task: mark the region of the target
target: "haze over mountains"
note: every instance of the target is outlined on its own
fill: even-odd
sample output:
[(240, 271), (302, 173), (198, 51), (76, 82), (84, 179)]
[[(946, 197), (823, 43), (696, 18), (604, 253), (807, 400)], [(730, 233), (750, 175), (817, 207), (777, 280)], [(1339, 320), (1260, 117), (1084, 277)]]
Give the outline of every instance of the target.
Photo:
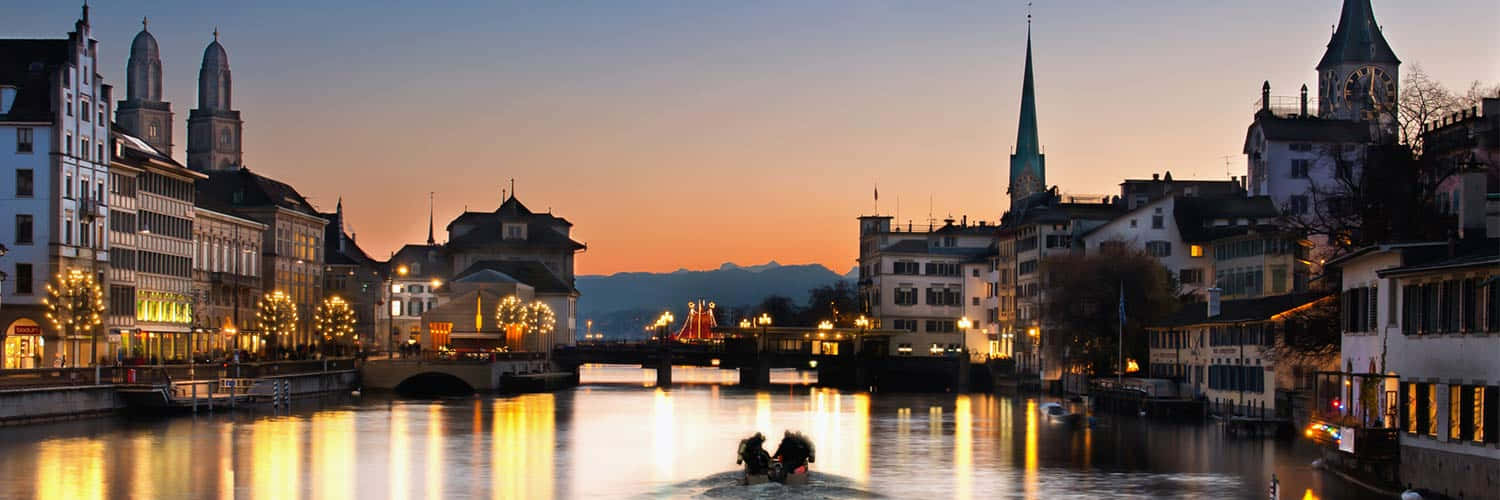
[(848, 274), (841, 275), (819, 264), (799, 265), (783, 265), (773, 260), (765, 264), (742, 266), (728, 261), (714, 270), (693, 270), (681, 269), (669, 273), (623, 272), (610, 275), (579, 275), (575, 281), (580, 293), (578, 318), (580, 330), (585, 328), (584, 321), (594, 320), (593, 331), (605, 333), (610, 338), (641, 335), (643, 326), (662, 311), (670, 310), (679, 318), (685, 317), (687, 302), (701, 299), (715, 302), (721, 312), (720, 321), (734, 320), (723, 316), (730, 308), (755, 305), (770, 294), (786, 296), (799, 303), (806, 302), (809, 289), (855, 278), (857, 268), (851, 268)]

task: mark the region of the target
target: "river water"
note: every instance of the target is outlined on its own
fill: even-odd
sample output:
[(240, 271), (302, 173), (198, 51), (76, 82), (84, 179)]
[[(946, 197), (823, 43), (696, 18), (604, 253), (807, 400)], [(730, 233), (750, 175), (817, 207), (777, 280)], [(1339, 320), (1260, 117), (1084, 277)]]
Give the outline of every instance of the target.
[[(805, 386), (755, 391), (714, 383), (734, 381), (735, 372), (678, 367), (673, 389), (654, 389), (652, 372), (628, 367), (585, 367), (580, 388), (548, 394), (432, 400), (365, 395), (300, 401), (289, 410), (259, 410), (161, 418), (111, 418), (0, 428), (0, 498), (75, 499), (110, 498), (316, 498), (785, 498), (1264, 498), (1273, 472), (1281, 481), (1281, 498), (1367, 498), (1366, 494), (1310, 466), (1316, 451), (1306, 443), (1226, 437), (1214, 424), (1163, 422), (1132, 417), (1100, 416), (1093, 429), (1072, 430), (1050, 423), (1035, 408), (1045, 400), (987, 395), (847, 393)], [(786, 429), (804, 431), (817, 445), (814, 482), (808, 487), (733, 486), (737, 440), (757, 431), (767, 434), (771, 450)], [(778, 371), (773, 382), (806, 383), (810, 374)]]

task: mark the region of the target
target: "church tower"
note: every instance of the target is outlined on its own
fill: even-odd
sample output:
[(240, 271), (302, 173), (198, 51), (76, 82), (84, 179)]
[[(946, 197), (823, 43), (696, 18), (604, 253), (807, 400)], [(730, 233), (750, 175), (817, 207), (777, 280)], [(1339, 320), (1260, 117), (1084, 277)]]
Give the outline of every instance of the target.
[(239, 112), (233, 109), (231, 100), (232, 84), (226, 50), (218, 41), (217, 28), (214, 33), (214, 39), (205, 50), (199, 75), (198, 90), (198, 108), (190, 111), (188, 145), (188, 168), (200, 171), (233, 170), (242, 166), (242, 123)]
[(1009, 189), (1012, 210), (1017, 209), (1029, 196), (1046, 190), (1045, 167), (1045, 158), (1040, 149), (1038, 136), (1031, 46), (1030, 17), (1028, 13), (1028, 24), (1026, 54), (1017, 138), (1014, 153), (1010, 156)]
[(1340, 19), (1323, 56), (1316, 68), (1319, 74), (1319, 96), (1318, 113), (1319, 117), (1349, 120), (1372, 121), (1383, 115), (1394, 112), (1399, 88), (1398, 71), (1400, 61), (1394, 54), (1373, 14), (1370, 0), (1344, 0)]
[(119, 125), (132, 135), (144, 140), (150, 145), (168, 155), (172, 155), (173, 117), (170, 104), (162, 100), (162, 65), (157, 41), (148, 30), (147, 21), (143, 19), (143, 27), (133, 40), (126, 68), (127, 98), (117, 103), (116, 120)]

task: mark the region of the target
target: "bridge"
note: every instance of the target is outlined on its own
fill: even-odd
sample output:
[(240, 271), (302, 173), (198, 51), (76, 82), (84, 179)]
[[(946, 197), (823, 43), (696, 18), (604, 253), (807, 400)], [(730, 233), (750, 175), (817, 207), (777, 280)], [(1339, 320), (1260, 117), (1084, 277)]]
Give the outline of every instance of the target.
[(525, 352), (521, 353), (487, 353), (471, 355), (425, 352), (419, 355), (367, 360), (361, 370), (363, 387), (372, 389), (441, 394), (461, 394), (513, 390), (516, 384), (529, 384), (528, 378), (544, 377), (551, 367), (544, 353)]
[(740, 385), (755, 387), (769, 386), (769, 371), (774, 368), (793, 368), (818, 371), (818, 385), (853, 389), (940, 390), (961, 390), (967, 387), (970, 369), (967, 356), (893, 356), (889, 353), (890, 337), (898, 331), (838, 328), (784, 327), (734, 328), (713, 328), (717, 338), (685, 342), (669, 341), (626, 342), (582, 342), (574, 346), (560, 346), (553, 352), (553, 360), (560, 369), (576, 372), (578, 366), (584, 364), (627, 364), (656, 369), (658, 387), (672, 385), (671, 365), (738, 369)]

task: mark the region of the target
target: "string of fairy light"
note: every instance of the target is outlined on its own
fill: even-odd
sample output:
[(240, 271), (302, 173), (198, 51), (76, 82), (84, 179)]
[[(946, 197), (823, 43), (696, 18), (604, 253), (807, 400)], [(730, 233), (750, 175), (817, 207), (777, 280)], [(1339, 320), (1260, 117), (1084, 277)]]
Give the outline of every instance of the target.
[(523, 333), (533, 333), (541, 335), (551, 334), (555, 330), (556, 318), (550, 306), (540, 300), (526, 303), (513, 294), (502, 299), (496, 309), (496, 316), (497, 326), (504, 331), (514, 327), (519, 327)]
[(46, 317), (61, 334), (68, 336), (92, 329), (101, 323), (101, 313), (105, 310), (102, 289), (91, 274), (75, 269), (65, 273), (60, 273), (55, 276), (56, 285), (50, 283), (46, 284), (47, 297), (42, 300), (47, 309)]
[(258, 302), (256, 316), (260, 329), (265, 333), (276, 339), (288, 337), (295, 334), (298, 315), (295, 305), (287, 294), (280, 290), (265, 294)]
[(345, 339), (358, 340), (353, 332), (356, 322), (355, 313), (348, 303), (340, 297), (333, 296), (325, 299), (315, 312), (315, 322), (317, 330), (325, 340), (343, 341)]

